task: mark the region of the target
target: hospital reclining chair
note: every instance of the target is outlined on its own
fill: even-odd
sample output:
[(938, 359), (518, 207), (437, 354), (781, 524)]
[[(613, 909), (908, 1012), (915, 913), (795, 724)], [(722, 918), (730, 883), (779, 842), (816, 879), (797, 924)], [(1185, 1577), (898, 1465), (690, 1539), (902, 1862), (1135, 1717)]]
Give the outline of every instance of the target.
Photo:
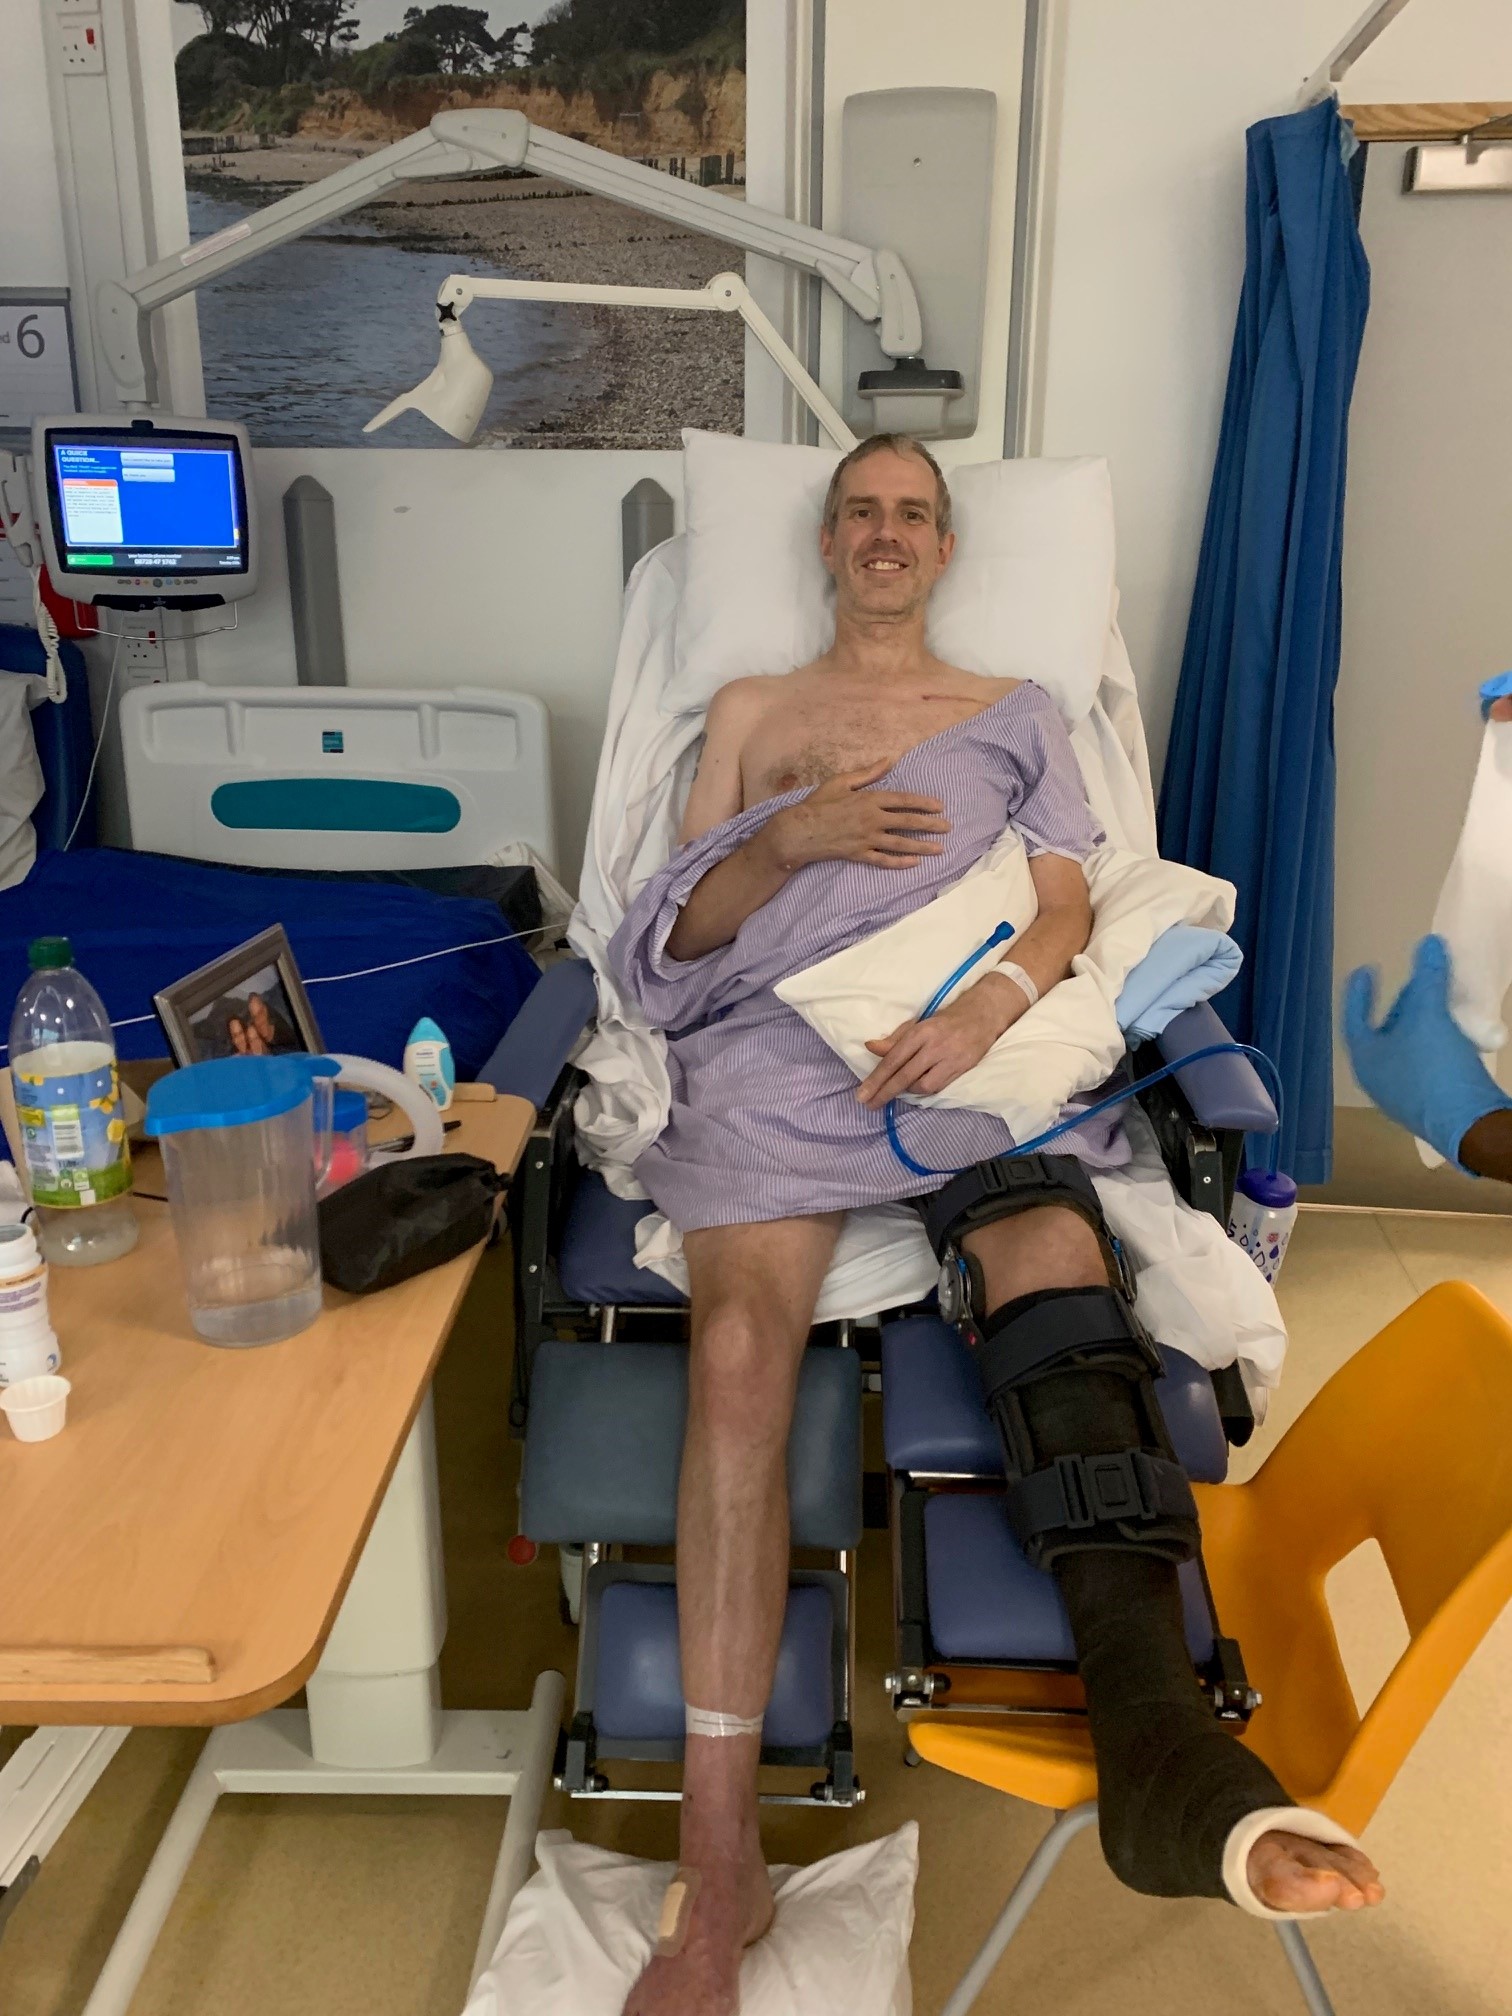
[[(572, 1110), (581, 1079), (567, 1061), (597, 1008), (593, 975), (583, 961), (548, 968), (484, 1073), (498, 1089), (530, 1098), (539, 1116), (510, 1198), (517, 1299), (511, 1427), (525, 1438), (519, 1522), (528, 1540), (562, 1548), (579, 1628), (577, 1688), (556, 1782), (577, 1797), (615, 1796), (604, 1765), (614, 1760), (680, 1761), (684, 1731), (672, 1566), (623, 1560), (623, 1549), (671, 1550), (687, 1397), (687, 1307), (679, 1290), (635, 1264), (635, 1226), (651, 1205), (618, 1198), (576, 1159)], [(880, 1361), (898, 1616), (899, 1671), (888, 1680), (900, 1712), (978, 1698), (1025, 1673), (1031, 1686), (1076, 1689), (1067, 1626), (1052, 1582), (1019, 1556), (1005, 1522), (1001, 1451), (963, 1342), (929, 1304), (880, 1313), (878, 1332), (843, 1323), (816, 1327), (801, 1370), (789, 1450), (793, 1549), (826, 1565), (795, 1567), (761, 1761), (819, 1771), (807, 1799), (845, 1806), (860, 1800), (851, 1730), (855, 1629), (852, 1568), (864, 1525), (861, 1417), (864, 1336)], [(1217, 1015), (1205, 1005), (1186, 1012), (1127, 1062), (1138, 1075), (1171, 1063), (1177, 1075), (1140, 1096), (1180, 1195), (1226, 1222), (1245, 1132), (1274, 1130), (1276, 1112), (1247, 1059), (1229, 1054), (1181, 1066), (1181, 1059), (1226, 1038)], [(1223, 1477), (1227, 1443), (1247, 1440), (1254, 1420), (1237, 1370), (1211, 1375), (1171, 1351), (1158, 1389), (1177, 1453), (1195, 1479)], [(1187, 1593), (1195, 1659), (1237, 1702), (1244, 1683), (1214, 1628), (1197, 1563)]]

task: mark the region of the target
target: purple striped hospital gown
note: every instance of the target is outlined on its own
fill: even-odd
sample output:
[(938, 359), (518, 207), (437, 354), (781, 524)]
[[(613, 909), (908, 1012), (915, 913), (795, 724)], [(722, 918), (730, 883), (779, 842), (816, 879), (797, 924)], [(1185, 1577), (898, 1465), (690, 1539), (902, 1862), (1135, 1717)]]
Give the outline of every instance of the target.
[[(636, 1163), (636, 1175), (659, 1208), (681, 1231), (807, 1215), (893, 1201), (939, 1187), (905, 1168), (887, 1141), (882, 1115), (858, 1104), (853, 1071), (772, 989), (775, 983), (894, 923), (959, 878), (1012, 823), (1030, 856), (1049, 851), (1083, 861), (1104, 837), (1088, 807), (1075, 755), (1055, 705), (1039, 686), (1026, 682), (979, 713), (908, 750), (886, 776), (897, 788), (942, 799), (951, 824), (942, 852), (905, 871), (840, 860), (807, 864), (743, 924), (733, 942), (697, 959), (679, 963), (664, 951), (680, 907), (701, 877), (804, 791), (791, 791), (747, 809), (681, 849), (635, 898), (608, 948), (612, 969), (653, 1026), (667, 1030), (672, 1103), (666, 1129)], [(1014, 1139), (1001, 1118), (964, 1108), (922, 1108), (904, 1101), (898, 1108), (899, 1137), (914, 1161), (948, 1172), (1008, 1150)], [(1128, 1158), (1116, 1118), (1068, 1133), (1055, 1146), (1099, 1168)]]

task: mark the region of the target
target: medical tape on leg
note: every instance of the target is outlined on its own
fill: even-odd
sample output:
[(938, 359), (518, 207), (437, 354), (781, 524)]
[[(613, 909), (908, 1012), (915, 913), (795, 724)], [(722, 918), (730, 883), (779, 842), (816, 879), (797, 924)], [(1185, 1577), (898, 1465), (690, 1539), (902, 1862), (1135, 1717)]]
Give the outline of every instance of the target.
[(760, 1735), (764, 1725), (764, 1715), (746, 1718), (691, 1706), (685, 1707), (685, 1730), (688, 1735), (715, 1738), (730, 1738)]
[(679, 1866), (675, 1871), (664, 1896), (658, 1924), (656, 1953), (658, 1957), (675, 1957), (686, 1942), (693, 1907), (701, 1887), (702, 1877), (698, 1870)]

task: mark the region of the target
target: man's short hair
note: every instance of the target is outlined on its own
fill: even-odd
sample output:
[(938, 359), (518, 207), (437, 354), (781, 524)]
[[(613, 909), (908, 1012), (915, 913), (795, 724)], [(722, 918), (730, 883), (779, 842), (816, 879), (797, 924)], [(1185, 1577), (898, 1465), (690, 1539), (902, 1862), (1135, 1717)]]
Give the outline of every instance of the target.
[(884, 432), (867, 437), (840, 459), (835, 468), (826, 495), (823, 512), (823, 526), (832, 535), (837, 524), (842, 481), (847, 471), (873, 454), (886, 450), (902, 455), (911, 455), (923, 461), (933, 475), (936, 483), (936, 530), (942, 540), (950, 533), (952, 521), (952, 503), (946, 479), (937, 461), (924, 444), (908, 434)]

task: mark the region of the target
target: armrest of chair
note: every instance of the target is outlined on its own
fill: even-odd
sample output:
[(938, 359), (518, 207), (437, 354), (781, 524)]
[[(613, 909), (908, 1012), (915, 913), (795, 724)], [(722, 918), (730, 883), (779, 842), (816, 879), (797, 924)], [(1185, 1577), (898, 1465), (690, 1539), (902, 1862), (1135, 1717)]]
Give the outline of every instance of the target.
[(1201, 1003), (1178, 1015), (1155, 1041), (1164, 1062), (1178, 1066), (1174, 1075), (1198, 1124), (1217, 1132), (1273, 1133), (1279, 1120), (1274, 1103), (1249, 1058), (1234, 1054), (1210, 1057), (1184, 1067), (1181, 1060), (1200, 1050), (1233, 1040), (1210, 1003)]
[[(1232, 1038), (1210, 1003), (1200, 1004), (1175, 1017), (1153, 1044), (1144, 1046), (1137, 1067), (1141, 1075), (1161, 1062), (1177, 1066), (1172, 1078), (1140, 1096), (1178, 1190), (1188, 1203), (1206, 1210), (1226, 1226), (1246, 1132), (1273, 1133), (1279, 1123), (1274, 1103), (1249, 1058), (1233, 1054), (1205, 1058), (1182, 1068), (1182, 1059)], [(1238, 1366), (1233, 1364), (1211, 1374), (1224, 1434), (1231, 1445), (1242, 1446), (1254, 1434), (1254, 1417)]]
[(593, 1018), (598, 1003), (594, 975), (586, 960), (564, 960), (545, 970), (479, 1076), (499, 1092), (528, 1098), (538, 1116), (509, 1194), (509, 1217), (515, 1257), (515, 1324), (510, 1421), (516, 1435), (524, 1431), (532, 1367), (537, 1347), (552, 1332), (546, 1314), (550, 1291), (553, 1243), (577, 1176), (576, 1159), (572, 1147), (572, 1105), (579, 1076), (567, 1067), (570, 1054)]
[(591, 1021), (598, 1005), (593, 968), (585, 960), (564, 960), (544, 971), (479, 1076), (501, 1093), (525, 1097), (538, 1111), (545, 1107), (575, 1045)]

